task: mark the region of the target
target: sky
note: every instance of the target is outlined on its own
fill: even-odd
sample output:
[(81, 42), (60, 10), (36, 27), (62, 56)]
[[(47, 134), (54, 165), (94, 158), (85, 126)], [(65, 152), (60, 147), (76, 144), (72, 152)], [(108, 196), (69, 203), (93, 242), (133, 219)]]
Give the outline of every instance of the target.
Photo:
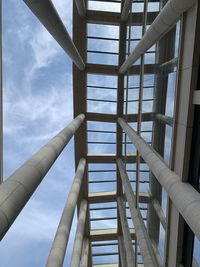
[[(71, 61), (68, 57), (34, 16), (23, 1), (9, 0), (3, 0), (3, 83), (4, 105), (4, 180), (6, 178), (57, 133), (65, 127), (73, 119), (72, 78), (72, 66)], [(70, 187), (74, 174), (74, 160), (73, 139), (53, 166), (14, 223), (0, 244), (0, 267), (44, 266), (46, 262), (50, 248)], [(53, 2), (66, 26), (71, 35), (72, 1), (54, 0)], [(65, 266), (68, 266), (72, 247), (73, 235), (69, 242), (69, 249), (67, 253)], [(72, 234), (76, 229), (73, 224)], [(76, 224), (76, 214), (74, 218)]]
[[(3, 0), (3, 81), (4, 109), (4, 179), (6, 179), (32, 155), (70, 122), (73, 117), (72, 76), (72, 64), (69, 58), (35, 17), (22, 0)], [(74, 151), (72, 139), (44, 179), (14, 223), (0, 244), (0, 267), (8, 267), (45, 266), (49, 252), (64, 205), (74, 177)], [(72, 0), (52, 0), (71, 36), (72, 24)], [(119, 34), (117, 27), (97, 25), (88, 25), (88, 35), (118, 38)], [(116, 77), (89, 74), (88, 79), (88, 85), (117, 87), (117, 81)], [(94, 102), (88, 100), (88, 111), (108, 113), (116, 114), (116, 103)], [(100, 90), (88, 87), (88, 98), (117, 100), (117, 90)], [(118, 51), (118, 42), (112, 41), (108, 45), (102, 41), (97, 43), (93, 40), (89, 40), (88, 49), (116, 52)], [(172, 116), (173, 107), (174, 87), (176, 76), (173, 72), (169, 78), (166, 115)], [(116, 145), (99, 145), (89, 144), (88, 152), (94, 154), (104, 153), (109, 154), (114, 154), (116, 150)], [(111, 57), (91, 54), (87, 57), (89, 62), (112, 64), (117, 64), (118, 56)], [(88, 134), (88, 141), (104, 141), (115, 142), (116, 134), (98, 134)], [(91, 122), (87, 124), (89, 129), (116, 131), (116, 124)], [(75, 214), (64, 266), (69, 267), (70, 258), (77, 219)], [(91, 191), (101, 191), (114, 190), (116, 183), (112, 183), (108, 186), (102, 183), (89, 185)], [(172, 133), (168, 126), (166, 130), (165, 159), (169, 163), (170, 153), (170, 146)], [(91, 223), (94, 228), (116, 227), (116, 220)], [(129, 78), (129, 86), (136, 86), (139, 82), (139, 76), (135, 75)], [(145, 75), (145, 86), (151, 86), (155, 78), (151, 75)], [(104, 173), (100, 175), (89, 174), (91, 179), (106, 179), (108, 174)], [(129, 90), (129, 100), (137, 99), (139, 92)], [(128, 113), (137, 113), (136, 105), (129, 104)], [(144, 98), (153, 98), (153, 90), (144, 91)], [(142, 110), (147, 112), (152, 110), (152, 103), (146, 103)], [(105, 169), (105, 164), (97, 166), (90, 164), (89, 169)], [(161, 232), (159, 250), (163, 245), (165, 233)], [(135, 38), (141, 36), (141, 30), (136, 26)], [(152, 124), (143, 123), (143, 129), (152, 128)], [(166, 208), (166, 195), (164, 191), (163, 208)], [(131, 144), (126, 151), (136, 152)], [(149, 186), (141, 184), (142, 190), (147, 191)], [(107, 168), (115, 169), (116, 165), (110, 164)], [(109, 179), (115, 179), (115, 173), (110, 174)], [(112, 5), (103, 8), (114, 10)], [(115, 216), (115, 211), (106, 215)], [(119, 12), (118, 3), (114, 8)], [(149, 137), (148, 133), (144, 138), (148, 141)], [(95, 3), (94, 10), (100, 7)], [(102, 215), (100, 212), (93, 217)], [(199, 246), (198, 241), (195, 250)]]

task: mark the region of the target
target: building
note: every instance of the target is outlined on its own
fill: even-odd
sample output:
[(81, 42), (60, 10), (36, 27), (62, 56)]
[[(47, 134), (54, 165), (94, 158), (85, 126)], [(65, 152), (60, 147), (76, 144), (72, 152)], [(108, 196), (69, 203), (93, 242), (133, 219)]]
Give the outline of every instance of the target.
[[(71, 262), (71, 267), (86, 266), (112, 267), (117, 266), (164, 266), (168, 267), (179, 266), (200, 266), (200, 213), (199, 176), (200, 146), (199, 107), (200, 101), (199, 86), (200, 14), (198, 0), (140, 1), (124, 1), (114, 0), (110, 1), (90, 0), (86, 3), (82, 0), (75, 0), (73, 11), (73, 42), (50, 0), (39, 1), (23, 0), (74, 62), (73, 71), (74, 105), (74, 121), (30, 159), (0, 186), (0, 234), (2, 239), (47, 172), (71, 138), (75, 134), (75, 160), (77, 172), (47, 261), (47, 266), (62, 267), (75, 207), (78, 207), (78, 222)], [(107, 228), (102, 229), (102, 224), (106, 221)]]

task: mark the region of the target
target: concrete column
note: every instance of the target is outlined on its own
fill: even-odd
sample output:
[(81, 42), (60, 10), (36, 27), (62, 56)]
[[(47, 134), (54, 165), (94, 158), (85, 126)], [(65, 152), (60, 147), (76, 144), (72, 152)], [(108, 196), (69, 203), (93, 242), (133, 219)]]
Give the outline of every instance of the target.
[(126, 253), (127, 267), (134, 267), (135, 265), (135, 253), (132, 245), (132, 241), (131, 236), (129, 230), (128, 224), (125, 212), (125, 208), (124, 206), (122, 197), (118, 197), (117, 200), (119, 211), (120, 218), (122, 229), (123, 237), (124, 241), (124, 245)]
[(70, 37), (64, 25), (51, 0), (24, 0), (24, 1), (34, 14), (40, 21), (48, 31), (53, 37), (69, 56), (77, 67), (81, 70), (84, 70), (85, 66), (85, 65), (78, 51)]
[(84, 234), (86, 220), (87, 210), (87, 201), (83, 199), (81, 202), (79, 213), (77, 229), (76, 231), (74, 244), (72, 256), (71, 261), (70, 267), (79, 267), (80, 263), (82, 250)]
[(86, 161), (85, 159), (81, 159), (79, 162), (75, 177), (69, 194), (62, 215), (51, 249), (47, 262), (46, 267), (59, 267), (63, 266), (64, 259), (68, 242), (71, 227), (73, 219), (75, 208), (76, 207), (83, 179), (83, 176), (85, 171)]
[(135, 204), (136, 200), (130, 183), (126, 172), (123, 163), (121, 159), (118, 159), (117, 162), (121, 177), (126, 196), (129, 206), (132, 219), (135, 229), (138, 245), (139, 245), (144, 264), (144, 266), (153, 267), (158, 267), (158, 263), (157, 263), (153, 248), (149, 237), (143, 220), (141, 215), (140, 210), (136, 209)]
[(127, 265), (126, 259), (126, 255), (125, 251), (124, 244), (122, 236), (119, 236), (118, 239), (119, 249), (119, 253), (120, 257), (121, 267), (126, 267)]
[(158, 247), (157, 243), (153, 240), (151, 239), (152, 246), (155, 254), (156, 259), (158, 263), (158, 266), (163, 267), (164, 267), (162, 257), (161, 259), (160, 253), (158, 249)]
[(85, 115), (81, 114), (75, 118), (72, 122), (57, 135), (51, 140), (17, 170), (4, 182), (0, 186), (0, 239), (2, 239), (16, 218), (38, 186), (44, 177), (60, 154), (76, 131), (84, 120)]
[(121, 16), (121, 20), (123, 21), (127, 21), (128, 19), (130, 9), (132, 1), (128, 0), (125, 0), (122, 11)]
[(81, 18), (84, 18), (86, 15), (86, 9), (84, 0), (75, 0), (76, 5), (78, 13)]
[(200, 105), (200, 90), (195, 90), (193, 93), (193, 104), (198, 105)]
[(174, 58), (164, 63), (159, 66), (160, 68), (166, 70), (170, 69), (170, 71), (175, 67), (178, 65), (178, 57), (177, 57), (175, 58)]
[(166, 218), (161, 206), (158, 200), (157, 199), (153, 199), (151, 202), (154, 209), (159, 219), (159, 220), (161, 223), (164, 229), (166, 230)]
[(155, 114), (155, 119), (160, 122), (164, 123), (168, 125), (173, 126), (174, 121), (172, 117), (167, 116), (163, 114)]
[(200, 239), (200, 194), (189, 184), (181, 181), (180, 177), (174, 172), (170, 170), (166, 164), (163, 161), (159, 155), (155, 152), (153, 148), (148, 145), (143, 139), (136, 134), (136, 133), (123, 119), (119, 118), (118, 122), (135, 146), (144, 160), (145, 161), (156, 178), (162, 186), (168, 193), (173, 203), (177, 210), (178, 210), (198, 239)]
[(88, 267), (89, 250), (89, 239), (87, 238), (86, 237), (83, 243), (82, 253), (81, 258), (81, 267)]
[(146, 32), (143, 37), (129, 57), (127, 59), (120, 68), (119, 72), (121, 73), (125, 73), (140, 56), (144, 53), (164, 35), (168, 32), (182, 14), (193, 6), (196, 2), (196, 0), (169, 0), (151, 25)]

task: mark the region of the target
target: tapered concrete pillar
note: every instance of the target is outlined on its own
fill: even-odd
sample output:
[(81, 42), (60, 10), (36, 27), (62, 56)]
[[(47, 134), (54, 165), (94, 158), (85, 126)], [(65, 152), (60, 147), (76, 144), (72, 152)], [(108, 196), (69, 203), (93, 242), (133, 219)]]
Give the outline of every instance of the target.
[(59, 267), (63, 266), (64, 259), (68, 242), (70, 232), (73, 219), (74, 213), (77, 203), (81, 186), (82, 184), (83, 176), (85, 171), (86, 161), (85, 159), (81, 159), (78, 165), (75, 177), (70, 191), (68, 197), (59, 225), (57, 230), (47, 262), (46, 267)]
[(119, 247), (119, 251), (120, 259), (121, 267), (125, 267), (127, 266), (126, 257), (125, 249), (124, 245), (123, 238), (124, 237), (120, 236), (118, 238)]
[(123, 163), (121, 159), (118, 159), (117, 162), (121, 177), (126, 196), (129, 206), (132, 219), (135, 229), (138, 245), (139, 245), (144, 264), (144, 266), (153, 267), (158, 267), (158, 265), (156, 259), (151, 242), (150, 238), (149, 237), (143, 220), (140, 211), (135, 206), (136, 200), (130, 183), (126, 172)]
[(83, 18), (86, 16), (86, 9), (84, 0), (75, 0), (76, 5), (79, 16)]
[(183, 12), (184, 12), (191, 8), (197, 1), (198, 0), (169, 0), (151, 25), (146, 32), (143, 37), (129, 57), (127, 59), (120, 68), (119, 72), (121, 73), (125, 73), (140, 56), (144, 53), (154, 44), (165, 34), (167, 33), (176, 22)]
[(155, 150), (144, 141), (143, 138), (139, 137), (133, 129), (121, 118), (119, 118), (118, 122), (121, 126), (144, 160), (145, 161), (156, 178), (162, 186), (167, 192), (177, 210), (178, 210), (196, 236), (200, 241), (200, 195), (190, 184), (182, 182), (179, 176), (174, 172), (169, 169), (160, 156), (160, 155), (155, 152)]
[(76, 131), (84, 120), (85, 115), (81, 114), (75, 118), (72, 122), (50, 141), (43, 147), (33, 156), (17, 170), (4, 182), (0, 186), (0, 238), (2, 239), (16, 218), (38, 186), (44, 177), (60, 154)]
[(87, 201), (83, 199), (81, 202), (79, 213), (77, 229), (76, 231), (74, 244), (71, 261), (70, 267), (79, 267), (80, 263), (82, 250), (83, 242), (85, 227), (86, 218), (87, 212)]
[(83, 244), (82, 250), (81, 261), (81, 267), (88, 267), (89, 251), (89, 239), (87, 238), (85, 238)]
[(121, 20), (123, 21), (127, 21), (129, 16), (129, 13), (132, 1), (130, 0), (125, 0), (122, 11), (121, 16)]
[[(34, 14), (40, 21), (48, 31), (53, 37), (69, 56), (77, 67), (81, 70), (84, 70), (85, 66), (85, 65), (78, 51), (70, 37), (64, 25), (51, 0), (24, 0), (24, 1)], [(76, 0), (79, 2), (82, 0)]]
[(130, 234), (127, 220), (125, 212), (125, 208), (124, 206), (122, 197), (118, 197), (117, 199), (117, 203), (118, 205), (120, 218), (122, 229), (123, 237), (124, 241), (124, 245), (126, 253), (126, 255), (127, 267), (134, 267), (135, 265), (135, 253), (132, 244), (131, 234)]

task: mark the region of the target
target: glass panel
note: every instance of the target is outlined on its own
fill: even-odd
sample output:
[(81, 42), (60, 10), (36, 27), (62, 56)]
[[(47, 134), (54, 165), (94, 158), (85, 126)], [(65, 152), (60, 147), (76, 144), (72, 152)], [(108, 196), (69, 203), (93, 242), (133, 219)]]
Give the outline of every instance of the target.
[(89, 0), (88, 3), (88, 9), (91, 10), (103, 11), (116, 12), (120, 12), (121, 8), (121, 4), (119, 1), (119, 3), (107, 1), (106, 0), (104, 1), (93, 1)]
[(162, 259), (163, 260), (164, 260), (164, 256), (165, 240), (165, 230), (163, 228), (161, 222), (160, 225), (159, 240), (158, 249), (160, 253), (160, 255)]
[(194, 246), (193, 259), (193, 263), (192, 267), (195, 267), (200, 266), (200, 241), (196, 238), (198, 237), (195, 237)]
[(88, 32), (88, 36), (99, 37), (109, 38), (114, 38), (118, 39), (119, 37), (119, 26), (110, 25), (92, 24), (88, 23), (87, 26), (88, 26), (87, 28)]
[(87, 111), (90, 112), (99, 113), (116, 114), (117, 104), (117, 76), (102, 75), (88, 74), (87, 77)]
[[(116, 130), (116, 124), (114, 123), (100, 122), (87, 121), (88, 137), (88, 154), (115, 154), (116, 152), (116, 135), (108, 133), (106, 132), (115, 132)], [(98, 132), (95, 131), (103, 131), (106, 133), (105, 134)], [(96, 135), (96, 139), (94, 142), (95, 137)], [(90, 132), (90, 131), (94, 131), (95, 132)]]

